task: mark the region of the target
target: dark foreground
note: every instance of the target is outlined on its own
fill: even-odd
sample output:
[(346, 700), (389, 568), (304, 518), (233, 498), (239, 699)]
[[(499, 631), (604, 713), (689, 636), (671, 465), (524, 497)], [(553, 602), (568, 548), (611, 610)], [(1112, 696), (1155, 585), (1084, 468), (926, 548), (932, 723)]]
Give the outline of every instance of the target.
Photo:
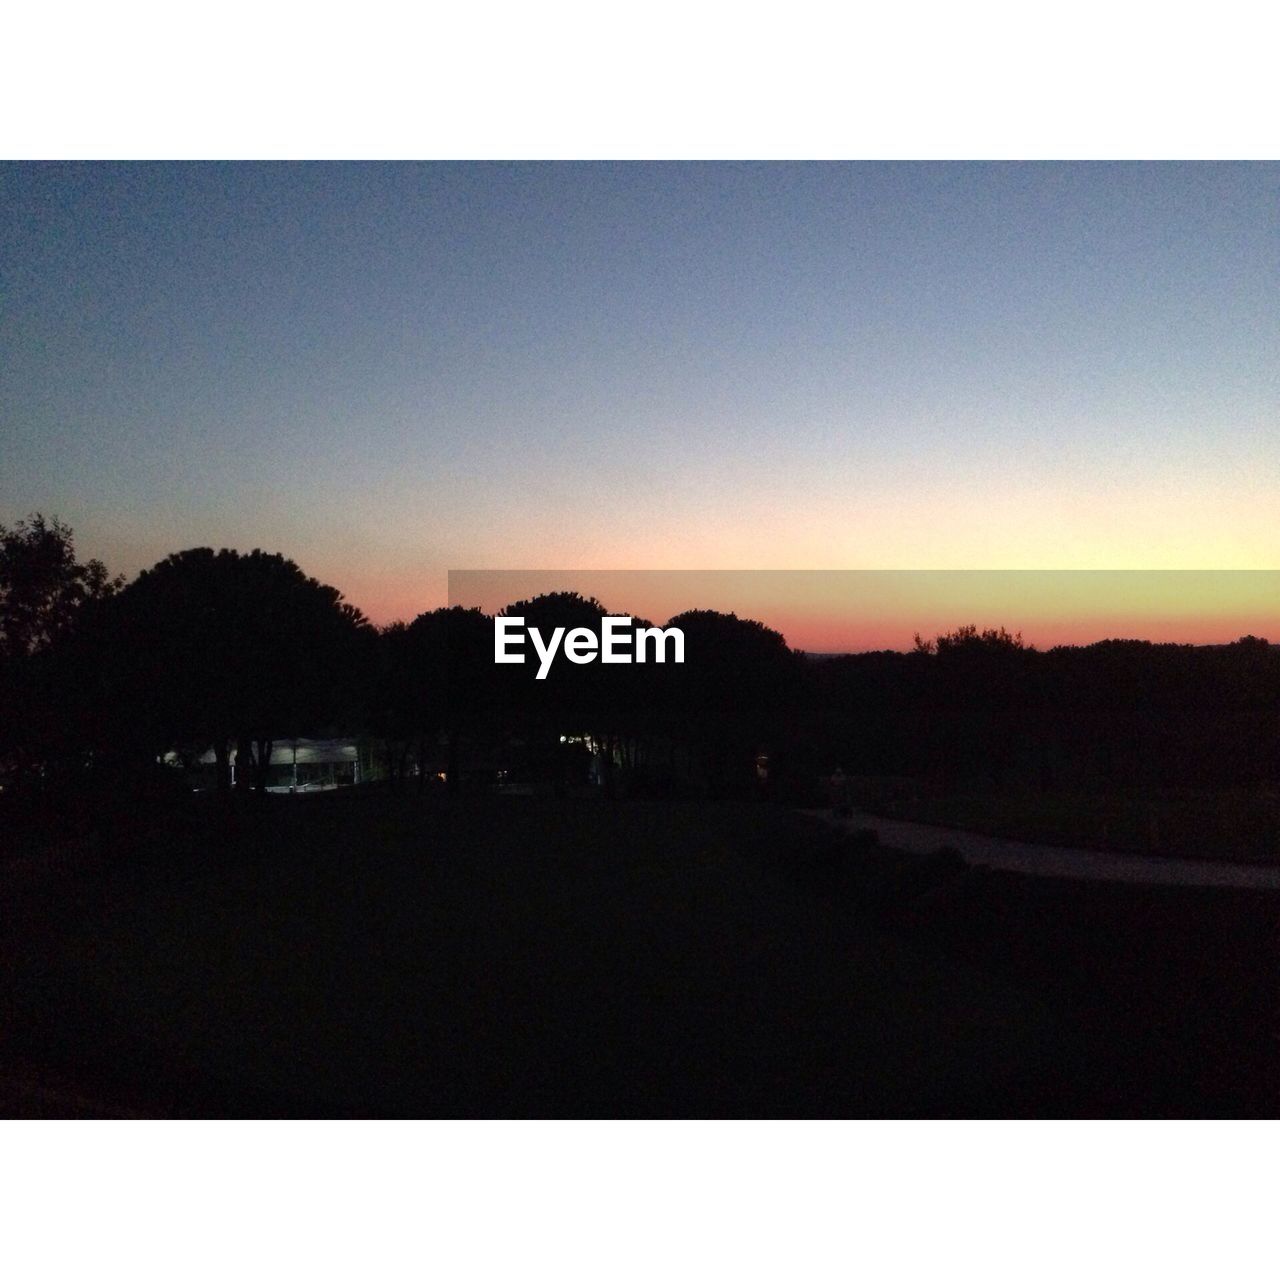
[(351, 794), (276, 800), (249, 814), (203, 812), (117, 850), (114, 863), (63, 871), (8, 870), (1, 941), (4, 1036), (0, 1107), (19, 1115), (505, 1116), (838, 1116), (1273, 1115), (1280, 1114), (1277, 899), (1268, 893), (1049, 881), (891, 853), (764, 805), (720, 806), (513, 799), (453, 809), (414, 797)]

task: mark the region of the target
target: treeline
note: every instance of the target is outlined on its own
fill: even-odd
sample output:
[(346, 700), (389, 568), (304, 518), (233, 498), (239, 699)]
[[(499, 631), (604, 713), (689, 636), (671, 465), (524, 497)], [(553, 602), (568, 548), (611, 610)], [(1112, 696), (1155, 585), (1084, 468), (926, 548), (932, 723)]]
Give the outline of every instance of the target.
[[(201, 548), (175, 553), (126, 584), (95, 562), (77, 562), (70, 529), (34, 516), (11, 531), (0, 528), (0, 725), (0, 763), (6, 787), (60, 796), (92, 779), (99, 789), (144, 794), (174, 774), (156, 767), (165, 756), (190, 768), (211, 751), (217, 791), (237, 790), (264, 790), (274, 743), (302, 737), (357, 737), (391, 785), (485, 785), (499, 775), (561, 788), (590, 779), (605, 787), (730, 789), (758, 781), (758, 757), (784, 730), (802, 700), (804, 662), (774, 630), (735, 616), (695, 610), (670, 621), (684, 630), (692, 659), (683, 665), (635, 667), (556, 663), (547, 679), (535, 680), (537, 665), (496, 666), (492, 619), (476, 610), (442, 607), (406, 623), (377, 629), (335, 589), (318, 582), (281, 555)], [(606, 610), (597, 600), (560, 592), (507, 607), (547, 634), (557, 626), (599, 629)]]
[[(759, 790), (803, 800), (829, 772), (933, 778), (958, 785), (1055, 787), (1270, 786), (1280, 781), (1280, 649), (1252, 636), (1217, 648), (1124, 641), (1038, 651), (1007, 632), (966, 627), (903, 651), (814, 660), (789, 649), (779, 632), (731, 614), (695, 610), (666, 621), (685, 633), (684, 665), (554, 664), (546, 680), (535, 680), (536, 665), (495, 665), (492, 619), (476, 610), (437, 609), (406, 623), (378, 629), (340, 595), (279, 555), (196, 549), (173, 554), (126, 585), (97, 562), (77, 562), (70, 529), (37, 516), (0, 532), (0, 771), (6, 791), (58, 797), (83, 788), (143, 799), (178, 774), (156, 763), (168, 756), (189, 768), (211, 751), (216, 789), (239, 788), (264, 789), (273, 743), (287, 738), (351, 736), (362, 739), (391, 786), (487, 786), (500, 776), (560, 789), (590, 780), (610, 790), (716, 792)], [(584, 626), (598, 634), (605, 609), (597, 600), (560, 592), (510, 604), (504, 611), (543, 631)]]
[(851, 655), (814, 665), (815, 737), (848, 773), (925, 777), (956, 788), (1009, 787), (1086, 791), (1271, 787), (1280, 784), (1280, 648), (1252, 635), (1225, 645), (1200, 646), (1119, 639), (1039, 651), (1008, 632), (966, 626), (928, 643), (918, 638), (914, 651)]

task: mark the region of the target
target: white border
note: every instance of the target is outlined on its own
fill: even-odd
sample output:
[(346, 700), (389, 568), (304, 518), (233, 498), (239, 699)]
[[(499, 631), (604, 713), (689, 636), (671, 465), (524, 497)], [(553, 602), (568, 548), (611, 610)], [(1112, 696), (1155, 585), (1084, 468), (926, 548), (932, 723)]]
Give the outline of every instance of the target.
[(357, 6), (240, 0), (202, 7), (150, 2), (32, 4), (29, 0), (5, 18), (6, 68), (0, 80), (0, 156), (13, 159), (60, 158), (1273, 158), (1279, 151), (1280, 113), (1275, 110), (1273, 22), (1265, 6), (1224, 0), (1214, 6), (1086, 0), (1069, 5), (997, 2), (836, 5), (803, 0), (785, 6), (693, 0), (605, 5), (587, 0), (409, 6), (377, 0)]
[(0, 1193), (6, 1210), (6, 1258), (14, 1276), (76, 1276), (109, 1270), (144, 1277), (416, 1276), (649, 1279), (675, 1277), (977, 1276), (1077, 1280), (1079, 1276), (1248, 1277), (1274, 1274), (1272, 1179), (1275, 1127), (1220, 1123), (561, 1123), (171, 1123), (24, 1125), (7, 1125)]
[[(473, 4), (464, 9), (235, 3), (218, 6), (29, 4), (5, 15), (6, 71), (0, 79), (0, 156), (7, 158), (1270, 158), (1278, 155), (1273, 36), (1264, 6), (1106, 3), (875, 6), (700, 4)], [(455, 1276), (939, 1276), (1252, 1276), (1272, 1273), (1273, 1125), (837, 1124), (10, 1124), (0, 1178), (9, 1267), (23, 1277), (121, 1270), (137, 1276), (419, 1275), (430, 1267)]]

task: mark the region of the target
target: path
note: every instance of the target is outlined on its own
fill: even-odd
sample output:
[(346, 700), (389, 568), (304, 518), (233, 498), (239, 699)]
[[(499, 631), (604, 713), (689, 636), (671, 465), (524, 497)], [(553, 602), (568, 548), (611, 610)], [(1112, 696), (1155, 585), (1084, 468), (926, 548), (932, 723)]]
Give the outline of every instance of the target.
[(807, 815), (849, 830), (874, 829), (884, 846), (924, 855), (944, 846), (954, 848), (971, 864), (1043, 876), (1081, 880), (1280, 890), (1280, 867), (1119, 854), (1035, 844), (922, 823), (880, 817), (855, 810), (849, 818), (837, 818), (829, 810), (805, 810)]

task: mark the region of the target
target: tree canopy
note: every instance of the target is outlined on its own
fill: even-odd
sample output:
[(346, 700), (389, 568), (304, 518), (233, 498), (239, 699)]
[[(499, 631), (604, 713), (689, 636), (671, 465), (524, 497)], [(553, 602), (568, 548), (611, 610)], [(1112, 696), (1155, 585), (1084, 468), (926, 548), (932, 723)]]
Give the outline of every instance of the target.
[(55, 517), (48, 519), (37, 512), (10, 528), (0, 523), (0, 658), (12, 660), (27, 657), (70, 631), (84, 603), (106, 597), (123, 586), (123, 577), (111, 578), (100, 559), (76, 560), (73, 530)]
[(278, 554), (196, 548), (173, 554), (140, 575), (113, 600), (104, 620), (108, 658), (104, 673), (117, 704), (128, 705), (147, 750), (162, 750), (183, 741), (224, 753), (234, 741), (242, 765), (252, 758), (259, 767), (255, 782), (262, 785), (272, 739), (326, 730), (355, 715), (360, 672), (376, 635), (365, 619), (336, 589), (307, 576), (294, 562)]

